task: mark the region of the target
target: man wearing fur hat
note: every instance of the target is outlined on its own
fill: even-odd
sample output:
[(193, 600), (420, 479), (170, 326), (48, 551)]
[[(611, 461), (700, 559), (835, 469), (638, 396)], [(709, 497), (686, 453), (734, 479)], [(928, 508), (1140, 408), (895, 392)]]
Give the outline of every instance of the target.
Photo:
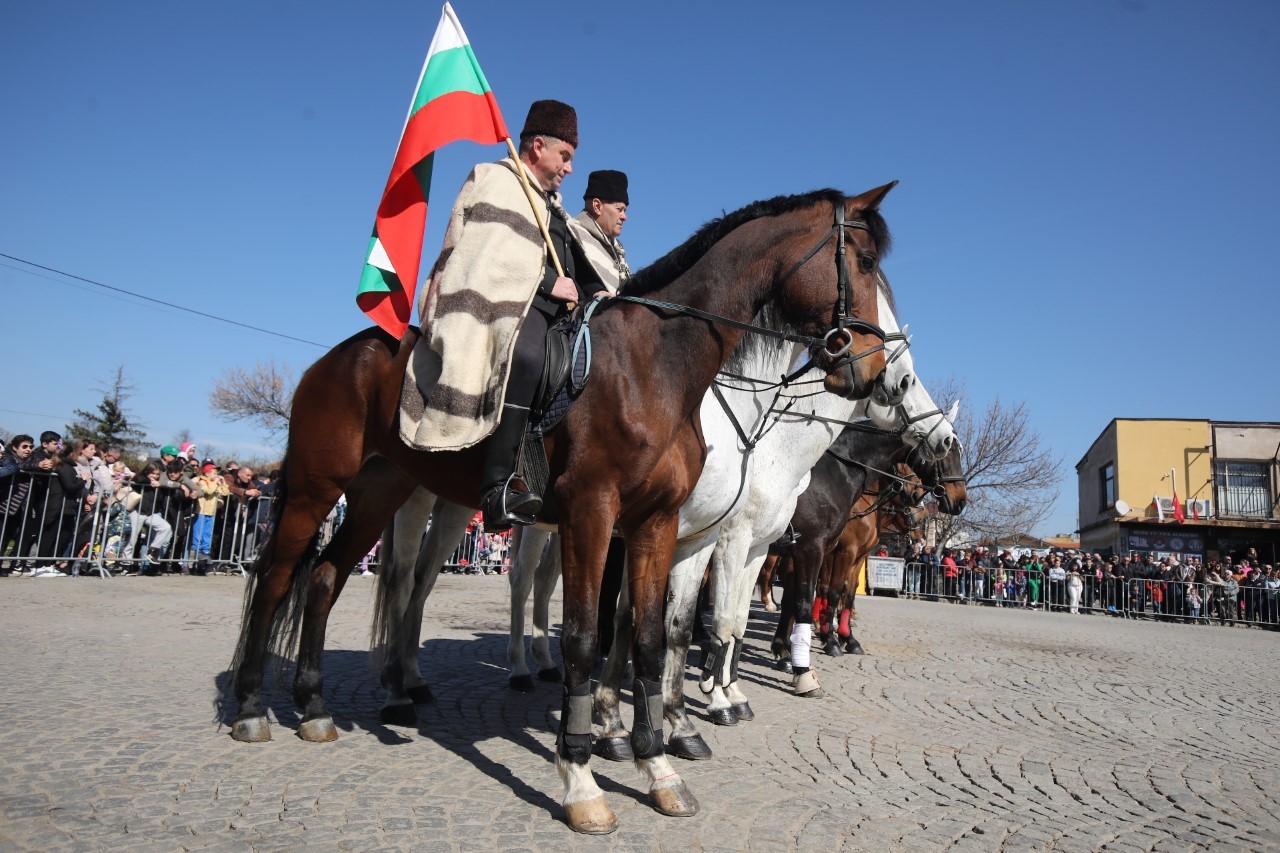
[[(541, 496), (513, 485), (513, 474), (534, 391), (542, 373), (547, 329), (574, 304), (606, 289), (569, 224), (558, 193), (562, 180), (572, 173), (572, 160), (578, 143), (577, 118), (572, 106), (546, 99), (532, 103), (520, 137), (518, 164), (510, 159), (475, 166), (454, 203), (443, 246), (418, 306), (424, 329), (411, 357), (401, 399), (401, 437), (408, 445), (425, 450), (458, 450), (486, 441), (480, 474), (486, 530), (531, 523), (542, 504)], [(536, 202), (531, 207), (519, 169), (529, 181)], [(542, 237), (540, 222), (549, 228), (550, 247)], [(563, 266), (563, 275), (557, 270), (552, 250)]]
[(626, 261), (625, 250), (618, 238), (627, 219), (627, 211), (629, 204), (627, 175), (617, 170), (601, 170), (590, 173), (584, 197), (584, 210), (573, 219), (573, 224), (580, 227), (581, 237), (586, 254), (610, 291), (615, 292), (630, 276), (630, 269)]

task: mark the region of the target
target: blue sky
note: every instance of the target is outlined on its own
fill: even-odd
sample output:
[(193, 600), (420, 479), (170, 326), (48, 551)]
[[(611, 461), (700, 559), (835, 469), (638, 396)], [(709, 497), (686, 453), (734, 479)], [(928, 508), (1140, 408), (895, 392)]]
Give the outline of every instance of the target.
[[(565, 2), (545, 6), (460, 0), (454, 5), (510, 126), (518, 130), (530, 101), (551, 96), (578, 107), (582, 145), (565, 196), (576, 205), (590, 170), (616, 167), (630, 174), (632, 209), (623, 237), (633, 261), (645, 264), (679, 243), (706, 220), (760, 198), (833, 186), (855, 193), (898, 178), (883, 208), (896, 239), (886, 263), (925, 383), (962, 379), (975, 406), (996, 397), (1027, 401), (1037, 431), (1066, 464), (1062, 495), (1040, 534), (1075, 529), (1075, 463), (1113, 416), (1280, 420), (1269, 345), (1276, 336), (1280, 99), (1280, 4), (1269, 2), (998, 2), (621, 4)], [(353, 300), (372, 221), (416, 79), (441, 11), (435, 3), (9, 4), (0, 15), (0, 253), (329, 346), (368, 324)], [(120, 363), (137, 388), (130, 408), (160, 444), (187, 428), (208, 453), (263, 453), (264, 435), (210, 416), (209, 383), (224, 370), (273, 358), (300, 371), (323, 350), (138, 302), (0, 258), (6, 361), (0, 386), (0, 426), (9, 431), (58, 430)], [(502, 149), (463, 143), (437, 156), (423, 268), (439, 248), (447, 209), (472, 163), (500, 157)]]

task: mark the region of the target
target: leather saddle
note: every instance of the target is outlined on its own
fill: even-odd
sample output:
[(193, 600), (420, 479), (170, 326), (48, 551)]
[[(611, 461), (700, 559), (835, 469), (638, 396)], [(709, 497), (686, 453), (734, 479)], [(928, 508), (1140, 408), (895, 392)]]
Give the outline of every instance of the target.
[(548, 488), (549, 467), (543, 438), (563, 420), (573, 402), (580, 396), (589, 379), (591, 367), (591, 348), (590, 319), (602, 300), (593, 300), (581, 309), (555, 323), (549, 330), (546, 339), (546, 351), (542, 376), (535, 392), (521, 454), (520, 465), (522, 476), (528, 487), (544, 497), (543, 516), (554, 517), (553, 501)]

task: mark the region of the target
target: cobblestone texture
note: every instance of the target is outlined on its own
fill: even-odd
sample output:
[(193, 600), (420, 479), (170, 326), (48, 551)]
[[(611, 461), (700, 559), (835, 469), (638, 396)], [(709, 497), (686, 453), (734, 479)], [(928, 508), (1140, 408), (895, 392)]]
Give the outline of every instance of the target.
[[(881, 599), (859, 602), (866, 657), (815, 658), (828, 694), (823, 700), (796, 700), (765, 659), (774, 616), (755, 612), (742, 668), (757, 720), (726, 729), (699, 722), (716, 759), (676, 765), (703, 806), (697, 817), (674, 820), (654, 813), (631, 766), (592, 762), (622, 829), (606, 839), (577, 836), (564, 825), (552, 757), (560, 688), (542, 683), (530, 696), (507, 691), (505, 665), (506, 578), (443, 576), (428, 607), (421, 661), (439, 701), (421, 712), (420, 731), (389, 729), (378, 722), (379, 697), (366, 654), (372, 578), (352, 578), (330, 624), (325, 694), (342, 736), (335, 744), (308, 744), (292, 736), (297, 718), (284, 688), (273, 691), (273, 742), (239, 744), (211, 720), (237, 631), (242, 585), (234, 578), (26, 579), (0, 580), (0, 850), (350, 850), (491, 851), (590, 850), (1099, 850), (1280, 850), (1280, 635), (1253, 630), (1165, 625)], [(690, 709), (700, 715), (701, 702), (691, 681)]]

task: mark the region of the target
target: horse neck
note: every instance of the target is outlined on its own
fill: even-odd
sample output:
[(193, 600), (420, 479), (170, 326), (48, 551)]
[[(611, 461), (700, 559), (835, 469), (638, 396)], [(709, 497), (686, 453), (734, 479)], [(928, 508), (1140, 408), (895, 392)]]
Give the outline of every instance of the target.
[[(759, 232), (766, 224), (754, 219), (721, 238), (693, 267), (667, 285), (644, 295), (651, 299), (684, 305), (741, 323), (750, 323), (772, 298), (776, 282), (773, 274), (782, 265), (769, 257), (786, 235), (762, 236)], [(655, 342), (645, 353), (652, 353), (656, 362), (645, 364), (645, 372), (662, 371), (671, 393), (683, 393), (690, 408), (695, 407), (746, 333), (733, 327), (683, 315), (670, 315), (639, 306), (627, 306), (633, 310), (619, 312), (638, 338)]]

